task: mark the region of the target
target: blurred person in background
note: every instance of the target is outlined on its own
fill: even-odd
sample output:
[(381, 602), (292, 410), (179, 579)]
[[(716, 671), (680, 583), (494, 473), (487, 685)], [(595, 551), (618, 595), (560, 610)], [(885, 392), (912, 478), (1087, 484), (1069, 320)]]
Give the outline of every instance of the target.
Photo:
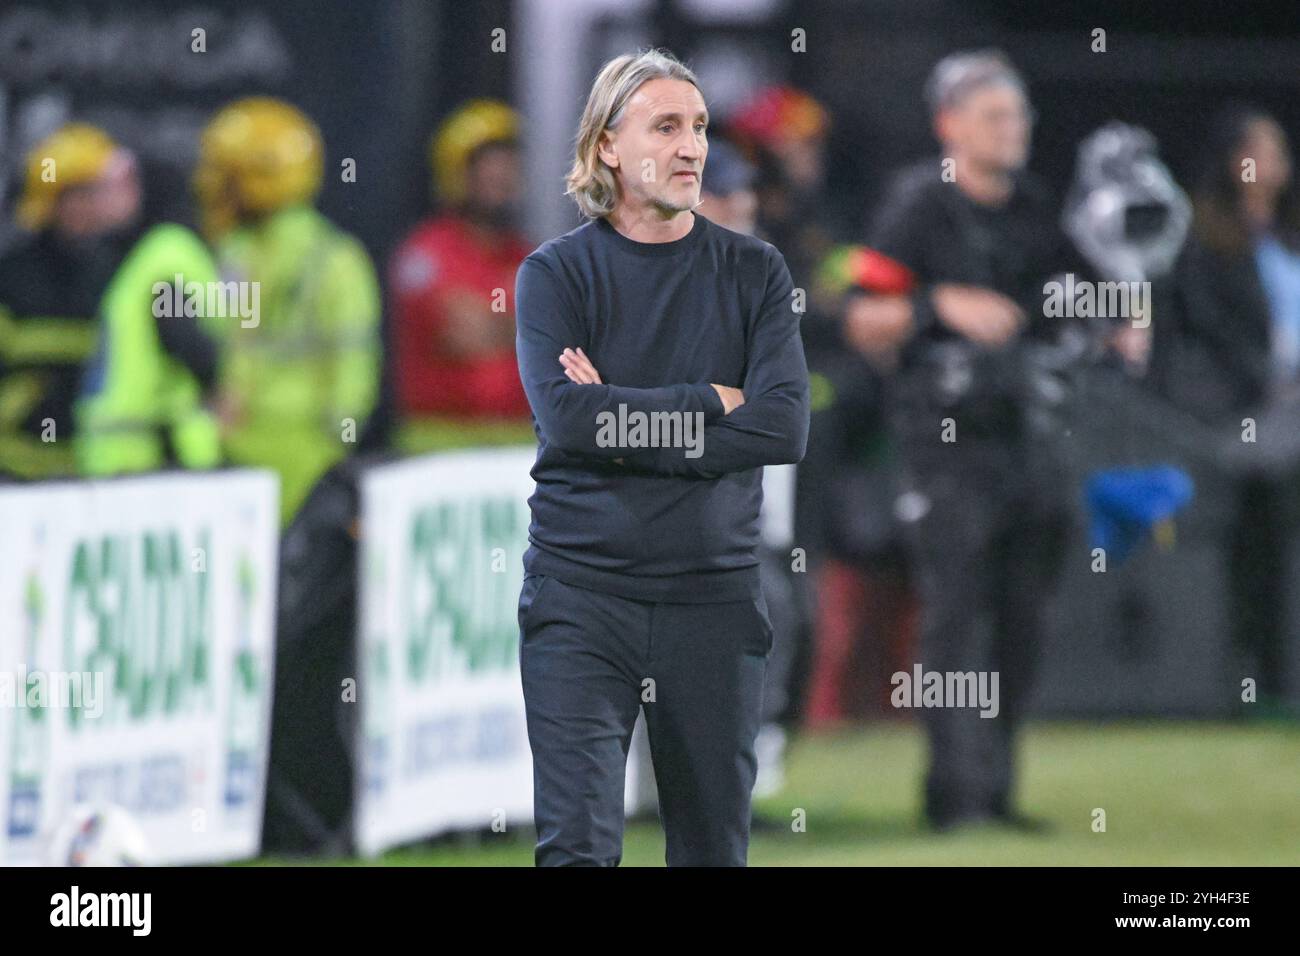
[(801, 276), (808, 276), (832, 244), (826, 207), (830, 200), (825, 190), (826, 144), (832, 122), (826, 108), (809, 94), (789, 86), (763, 87), (731, 114), (726, 125), (729, 133), (760, 171), (755, 186), (758, 198), (757, 234), (785, 251), (791, 270), (798, 284)]
[[(1151, 375), (1159, 391), (1179, 407), (1210, 423), (1240, 430), (1243, 417), (1259, 417), (1270, 405), (1295, 402), (1300, 384), (1300, 202), (1293, 181), (1292, 152), (1285, 132), (1271, 115), (1250, 106), (1237, 104), (1226, 107), (1212, 122), (1204, 139), (1204, 162), (1193, 188), (1193, 228), (1175, 270), (1174, 299), (1170, 313), (1155, 325)], [(1263, 468), (1237, 481), (1230, 579), (1234, 639), (1254, 660), (1259, 704), (1269, 710), (1287, 687), (1284, 617), (1288, 544), (1296, 533), (1299, 467), (1294, 463), (1281, 474), (1265, 474)], [(1295, 429), (1289, 417), (1282, 426)]]
[(478, 98), (461, 106), (440, 127), (430, 142), (430, 160), (440, 212), (416, 227), (396, 252), (389, 273), (394, 302), (394, 335), (399, 447), (409, 454), (439, 449), (534, 441), (530, 412), (519, 377), (515, 353), (514, 286), (516, 268), (530, 251), (515, 223), (521, 187), (517, 114), (503, 102)]
[(808, 566), (793, 579), (801, 605), (809, 608), (789, 673), (789, 719), (817, 718), (807, 705), (819, 696), (814, 657), (828, 618), (822, 594), (823, 563), (834, 548), (834, 528), (841, 517), (837, 493), (830, 490), (835, 475), (842, 470), (847, 444), (843, 423), (859, 415), (857, 377), (846, 362), (835, 310), (839, 303), (815, 279), (821, 263), (835, 252), (833, 200), (826, 191), (826, 149), (833, 122), (827, 109), (810, 94), (786, 84), (760, 87), (726, 118), (726, 130), (758, 171), (754, 187), (758, 200), (755, 234), (782, 249), (796, 286), (808, 292), (799, 328), (809, 369), (811, 396), (808, 448), (796, 474), (795, 543), (803, 550)]
[(1027, 343), (1052, 332), (1043, 318), (1044, 281), (1065, 271), (1071, 257), (1047, 191), (1026, 172), (1032, 120), (1023, 80), (999, 53), (988, 51), (949, 56), (935, 67), (926, 90), (943, 155), (906, 169), (889, 192), (869, 242), (873, 250), (902, 267), (905, 280), (893, 295), (865, 295), (845, 313), (849, 337), (879, 363), (895, 366), (893, 427), (902, 455), (907, 489), (898, 499), (922, 606), (922, 635), (917, 663), (932, 673), (998, 673), (1000, 702), (996, 717), (982, 717), (977, 707), (939, 706), (921, 710), (931, 747), (924, 789), (924, 814), (937, 829), (989, 820), (1035, 829), (1039, 823), (1014, 809), (1014, 740), (1030, 695), (1044, 637), (1044, 611), (1060, 568), (1069, 524), (1068, 495), (1060, 433), (1051, 408), (1025, 387), (1034, 378)]
[(195, 186), (205, 233), (216, 246), (223, 280), (257, 284), (260, 313), (253, 322), (224, 320), (217, 326), (221, 335), (220, 409), (226, 454), (236, 464), (273, 468), (280, 476), (282, 522), (288, 524), (318, 479), (353, 447), (377, 402), (381, 370), (380, 295), (372, 259), (358, 240), (329, 221), (312, 205), (322, 183), (323, 148), (318, 128), (290, 103), (256, 96), (234, 102), (217, 113), (202, 134)]
[(916, 652), (918, 609), (900, 526), (893, 506), (901, 490), (897, 444), (889, 426), (889, 388), (897, 357), (891, 347), (876, 348), (876, 321), (887, 322), (888, 315), (873, 317), (864, 339), (860, 305), (880, 303), (881, 311), (908, 307), (905, 296), (913, 281), (907, 269), (861, 244), (842, 244), (832, 248), (816, 269), (813, 299), (839, 320), (840, 350), (825, 366), (835, 383), (833, 399), (815, 436), (823, 444), (816, 449), (817, 459), (827, 463), (821, 485), (825, 515), (825, 548), (815, 576), (818, 612), (806, 707), (809, 726), (835, 725), (849, 719), (898, 716), (890, 702), (892, 674), (910, 668)]
[(147, 224), (141, 216), (143, 189), (136, 157), (100, 129), (83, 123), (68, 123), (40, 142), (28, 154), (26, 180), (16, 214), (30, 238), (0, 260), (0, 471), (27, 478), (130, 473), (166, 467), (210, 468), (221, 463), (216, 423), (203, 401), (215, 377), (216, 350), (194, 317), (156, 308), (155, 285), (165, 282), (169, 294), (176, 277), (202, 283), (217, 278), (210, 254), (199, 238), (179, 224)]
[(94, 199), (104, 193), (94, 187), (112, 158), (115, 146), (104, 132), (81, 124), (69, 125), (37, 145), (26, 158), (26, 179), (16, 215), (24, 232), (0, 260), (0, 472), (11, 478), (37, 479), (75, 474), (73, 406), (83, 365), (94, 351), (99, 306), (103, 291), (120, 258), (120, 244), (111, 240), (129, 224), (133, 208), (100, 210)]
[(708, 165), (701, 187), (701, 199), (696, 211), (718, 225), (744, 235), (753, 235), (757, 228), (758, 198), (755, 189), (757, 170), (734, 145), (723, 139), (714, 138), (710, 143)]

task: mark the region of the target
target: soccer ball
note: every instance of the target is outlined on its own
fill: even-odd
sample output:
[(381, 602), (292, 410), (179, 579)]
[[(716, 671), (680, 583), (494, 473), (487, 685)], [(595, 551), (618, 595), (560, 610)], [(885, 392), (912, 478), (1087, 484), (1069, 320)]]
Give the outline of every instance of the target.
[(93, 806), (79, 805), (73, 807), (56, 833), (51, 845), (51, 865), (78, 867), (121, 867), (151, 865), (153, 857), (143, 830), (127, 811), (116, 805)]

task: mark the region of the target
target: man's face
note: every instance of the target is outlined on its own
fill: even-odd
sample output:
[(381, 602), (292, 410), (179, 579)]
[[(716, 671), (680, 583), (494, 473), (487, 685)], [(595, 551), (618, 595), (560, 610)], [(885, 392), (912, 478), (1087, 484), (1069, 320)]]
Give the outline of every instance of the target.
[(789, 183), (802, 193), (811, 193), (820, 185), (823, 175), (825, 150), (823, 141), (819, 138), (806, 137), (785, 141), (774, 146), (773, 150)]
[(1249, 157), (1255, 161), (1255, 181), (1261, 191), (1273, 196), (1286, 188), (1291, 179), (1291, 157), (1285, 133), (1277, 123), (1267, 119), (1259, 119), (1250, 124), (1241, 149), (1232, 166), (1233, 175), (1240, 180), (1243, 160)]
[(707, 109), (698, 88), (686, 81), (660, 78), (645, 82), (630, 98), (617, 128), (607, 132), (601, 143), (600, 158), (615, 170), (620, 186), (620, 203), (636, 206), (654, 206), (669, 216), (694, 208), (700, 201), (701, 178), (707, 154)]
[(55, 211), (55, 227), (67, 236), (86, 238), (113, 232), (131, 224), (139, 214), (142, 202), (142, 191), (136, 159), (129, 151), (119, 149), (110, 159), (103, 173), (94, 181), (69, 188), (60, 196)]
[(1031, 134), (1031, 116), (1028, 104), (1020, 91), (1010, 84), (998, 84), (974, 90), (956, 105), (942, 112), (937, 119), (940, 140), (964, 154), (977, 167), (1007, 172), (1022, 168), (1027, 161)]
[(505, 226), (512, 221), (521, 192), (521, 175), (518, 151), (513, 145), (501, 143), (486, 145), (474, 155), (468, 167), (466, 201), (471, 213), (490, 223)]

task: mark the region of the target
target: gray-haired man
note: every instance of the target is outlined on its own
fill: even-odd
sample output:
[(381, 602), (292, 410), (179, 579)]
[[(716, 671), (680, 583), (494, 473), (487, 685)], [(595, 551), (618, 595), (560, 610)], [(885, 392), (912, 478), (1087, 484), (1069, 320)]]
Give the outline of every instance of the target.
[(519, 607), (521, 673), (532, 752), (538, 865), (614, 865), (621, 861), (625, 759), (639, 709), (645, 712), (670, 865), (742, 865), (746, 862), (763, 676), (773, 634), (761, 590), (757, 557), (762, 466), (800, 460), (808, 430), (808, 384), (792, 282), (780, 252), (767, 243), (720, 228), (696, 213), (707, 152), (708, 112), (692, 73), (666, 54), (653, 52), (614, 59), (598, 75), (583, 115), (569, 189), (590, 222), (541, 246), (520, 267), (517, 282), (518, 361), (539, 440), (525, 581)]
[(935, 131), (944, 153), (905, 170), (894, 184), (868, 238), (872, 248), (905, 267), (909, 288), (861, 297), (846, 308), (854, 339), (893, 354), (896, 366), (894, 426), (910, 488), (899, 501), (924, 612), (919, 664), (943, 675), (997, 676), (1001, 696), (995, 717), (972, 701), (945, 700), (920, 712), (930, 738), (930, 763), (925, 785), (925, 814), (937, 828), (990, 820), (1036, 826), (1014, 809), (1014, 739), (1029, 700), (1044, 636), (1043, 613), (1060, 567), (1068, 522), (1068, 488), (1061, 462), (1060, 386), (1039, 380), (1029, 344), (1055, 333), (1042, 311), (1044, 281), (1067, 269), (1071, 255), (1048, 194), (1025, 170), (1033, 121), (1022, 78), (998, 52), (983, 51), (950, 56), (935, 67), (927, 90)]

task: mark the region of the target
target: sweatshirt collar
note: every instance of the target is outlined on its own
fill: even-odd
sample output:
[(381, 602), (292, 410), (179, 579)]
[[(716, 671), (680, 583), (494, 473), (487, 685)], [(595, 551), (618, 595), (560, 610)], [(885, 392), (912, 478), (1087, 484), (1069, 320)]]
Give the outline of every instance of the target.
[(678, 239), (666, 242), (650, 243), (633, 240), (623, 235), (604, 217), (595, 220), (597, 230), (616, 246), (634, 254), (644, 256), (669, 256), (687, 251), (693, 247), (707, 227), (707, 220), (696, 211), (692, 228), (686, 235)]

